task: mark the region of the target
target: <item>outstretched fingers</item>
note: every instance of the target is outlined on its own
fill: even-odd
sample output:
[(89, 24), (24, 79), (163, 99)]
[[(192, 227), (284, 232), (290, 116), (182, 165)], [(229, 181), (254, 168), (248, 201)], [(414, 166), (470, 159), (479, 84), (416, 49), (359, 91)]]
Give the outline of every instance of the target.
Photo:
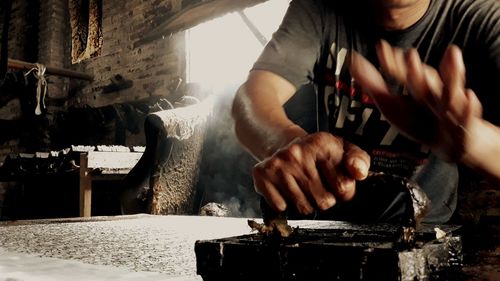
[(378, 70), (366, 59), (361, 55), (355, 51), (352, 51), (350, 57), (350, 62), (349, 66), (350, 72), (352, 76), (355, 80), (362, 88), (365, 91), (373, 98), (374, 98), (375, 102), (384, 100), (385, 96), (388, 96), (390, 92), (386, 84), (384, 79)]
[(384, 40), (380, 40), (376, 47), (377, 56), (378, 56), (381, 68), (385, 74), (394, 79), (400, 83), (405, 83), (407, 76), (407, 68), (405, 64), (405, 55), (402, 49), (392, 47), (388, 42)]
[(423, 64), (418, 53), (414, 48), (407, 51), (406, 62), (408, 69), (406, 83), (409, 92), (415, 101), (427, 108), (437, 116), (441, 111), (441, 104), (440, 100), (442, 95), (442, 88), (443, 86), (438, 72), (430, 66)]
[[(465, 67), (460, 49), (456, 45), (452, 45), (447, 48), (440, 64), (439, 69), (440, 75), (444, 84), (443, 98), (442, 101), (445, 107), (445, 111), (449, 111), (453, 117), (458, 119), (468, 107), (468, 101), (465, 92)], [(453, 120), (458, 123), (460, 120)]]
[(407, 136), (413, 139), (420, 139), (418, 135), (422, 124), (421, 120), (418, 120), (412, 117), (417, 116), (421, 109), (415, 106), (414, 101), (403, 96), (391, 94), (390, 90), (381, 74), (372, 64), (361, 55), (356, 52), (352, 52), (351, 56), (350, 71), (351, 75), (363, 90), (363, 92), (368, 94), (374, 101), (378, 108), (388, 120)]
[(466, 89), (465, 91), (465, 95), (467, 99), (468, 103), (468, 107), (466, 109), (467, 118), (470, 118), (471, 116), (478, 117), (482, 117), (483, 110), (482, 105), (479, 99), (472, 89)]

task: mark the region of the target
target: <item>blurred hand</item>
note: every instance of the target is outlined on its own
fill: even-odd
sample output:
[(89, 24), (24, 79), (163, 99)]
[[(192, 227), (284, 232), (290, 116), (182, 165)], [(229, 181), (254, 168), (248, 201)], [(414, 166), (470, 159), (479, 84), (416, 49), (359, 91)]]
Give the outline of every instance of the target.
[(346, 201), (352, 199), (355, 193), (355, 181), (365, 179), (368, 173), (370, 162), (370, 156), (358, 147), (328, 133), (321, 132), (298, 138), (255, 166), (253, 170), (253, 175), (256, 191), (263, 196), (272, 208), (279, 212), (287, 210), (287, 204), (293, 204), (299, 213), (306, 215), (312, 213), (317, 208), (324, 211), (335, 205), (337, 201)]
[(477, 139), (481, 136), (482, 107), (478, 99), (472, 90), (465, 88), (465, 67), (460, 49), (456, 46), (449, 46), (445, 53), (440, 64), (439, 71), (423, 63), (415, 49), (404, 52), (400, 49), (393, 47), (383, 40), (377, 47), (377, 54), (381, 65), (381, 69), (387, 78), (394, 79), (406, 88), (409, 95), (399, 95), (390, 91), (382, 75), (373, 65), (360, 55), (356, 53), (352, 53), (350, 68), (351, 74), (364, 91), (371, 96), (384, 116), (406, 136), (428, 146), (435, 154), (448, 161), (461, 161), (477, 144)]

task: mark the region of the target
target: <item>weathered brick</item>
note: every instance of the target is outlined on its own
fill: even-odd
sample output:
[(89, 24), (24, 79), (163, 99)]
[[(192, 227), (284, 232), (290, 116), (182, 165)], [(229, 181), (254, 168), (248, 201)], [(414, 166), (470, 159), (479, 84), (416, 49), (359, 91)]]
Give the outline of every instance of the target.
[[(12, 21), (9, 42), (10, 57), (30, 61), (37, 61), (50, 66), (73, 69), (93, 75), (95, 81), (74, 83), (72, 79), (71, 85), (81, 88), (72, 99), (64, 103), (50, 104), (48, 115), (54, 116), (55, 112), (64, 110), (68, 106), (85, 106), (100, 107), (112, 104), (140, 100), (153, 96), (164, 96), (168, 98), (167, 81), (183, 72), (184, 49), (178, 43), (184, 41), (180, 33), (165, 39), (143, 44), (134, 49), (134, 43), (182, 8), (182, 2), (187, 0), (104, 0), (102, 25), (103, 31), (103, 48), (100, 56), (85, 60), (73, 66), (70, 62), (71, 31), (68, 25), (68, 0), (46, 0), (42, 1), (14, 0)], [(63, 100), (68, 97), (70, 79), (49, 75), (49, 98)], [(102, 94), (102, 88), (110, 83), (110, 78), (118, 74), (134, 82), (131, 88), (114, 93)], [(17, 138), (13, 143), (0, 145), (0, 160), (8, 153), (22, 151)], [(26, 11), (35, 4), (37, 8), (34, 13), (35, 17)], [(33, 37), (27, 30), (37, 30)], [(30, 55), (30, 45), (33, 50), (34, 55)]]

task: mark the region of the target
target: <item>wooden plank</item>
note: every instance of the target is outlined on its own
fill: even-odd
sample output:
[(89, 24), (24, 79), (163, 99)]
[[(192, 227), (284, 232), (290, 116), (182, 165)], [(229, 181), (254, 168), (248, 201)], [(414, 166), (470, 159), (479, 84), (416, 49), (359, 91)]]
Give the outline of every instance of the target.
[(80, 154), (80, 217), (91, 217), (92, 180), (120, 180), (132, 169), (139, 160), (143, 153), (139, 152), (119, 152), (97, 151), (91, 151)]
[(124, 179), (127, 174), (127, 173), (118, 174), (116, 173), (104, 173), (102, 174), (92, 174), (91, 178), (92, 180), (105, 181), (118, 181)]
[(80, 184), (79, 182), (80, 189), (80, 217), (91, 217), (91, 198), (92, 188), (91, 184), (92, 179), (87, 165), (88, 163), (88, 158), (86, 153), (80, 153)]
[(129, 170), (134, 167), (141, 157), (143, 153), (137, 152), (118, 152), (96, 151), (88, 152), (88, 168), (93, 169), (112, 170), (114, 169), (118, 171), (122, 169)]

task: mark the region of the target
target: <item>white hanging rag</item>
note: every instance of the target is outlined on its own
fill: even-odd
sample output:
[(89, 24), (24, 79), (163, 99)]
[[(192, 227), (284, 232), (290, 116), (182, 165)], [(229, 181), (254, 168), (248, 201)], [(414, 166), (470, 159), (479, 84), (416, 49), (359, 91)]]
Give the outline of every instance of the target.
[(37, 84), (36, 99), (37, 104), (35, 110), (35, 114), (37, 115), (41, 115), (42, 111), (41, 110), (41, 106), (46, 107), (45, 102), (45, 98), (47, 90), (47, 81), (45, 77), (46, 68), (43, 64), (37, 63), (34, 64), (37, 66), (28, 71), (25, 75), (26, 76), (33, 72), (34, 75), (37, 80)]

